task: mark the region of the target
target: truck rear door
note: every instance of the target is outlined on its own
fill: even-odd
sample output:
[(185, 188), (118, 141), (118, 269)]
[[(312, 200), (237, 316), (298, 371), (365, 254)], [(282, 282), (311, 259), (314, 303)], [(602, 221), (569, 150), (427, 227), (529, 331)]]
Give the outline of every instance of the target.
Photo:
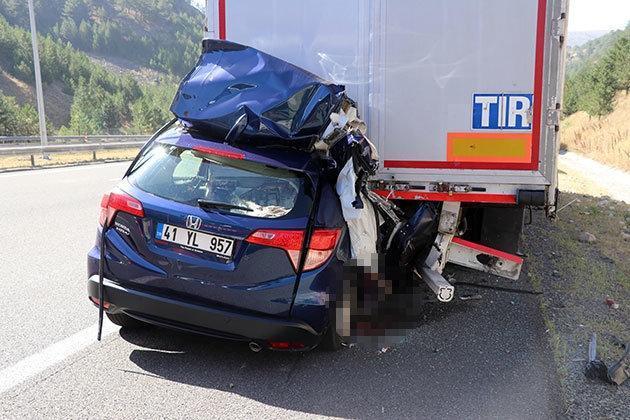
[(346, 86), (349, 96), (358, 101), (362, 117), (368, 122), (370, 136), (378, 147), (382, 162), (379, 179), (399, 186), (393, 198), (470, 201), (515, 204), (520, 190), (540, 191), (543, 203), (553, 205), (555, 200), (558, 112), (562, 90), (563, 58), (563, 35), (566, 22), (566, 2), (561, 0), (420, 0), (411, 2), (400, 0), (296, 1), (286, 0), (208, 0), (208, 36), (214, 36), (253, 46)]

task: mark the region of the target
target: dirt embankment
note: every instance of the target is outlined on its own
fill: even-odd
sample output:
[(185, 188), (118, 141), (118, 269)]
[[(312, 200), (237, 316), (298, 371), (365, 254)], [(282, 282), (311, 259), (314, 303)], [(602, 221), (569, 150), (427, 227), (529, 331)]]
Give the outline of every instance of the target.
[(603, 117), (592, 117), (582, 111), (573, 114), (566, 118), (562, 122), (561, 138), (562, 146), (570, 151), (578, 152), (599, 161), (630, 172), (630, 93), (620, 92), (615, 99), (615, 107), (612, 113)]
[[(560, 207), (572, 202), (553, 221), (547, 220), (540, 214), (535, 215), (534, 222), (524, 230), (524, 244), (531, 280), (536, 287), (544, 291), (541, 304), (563, 387), (566, 413), (570, 418), (627, 418), (630, 398), (630, 380), (618, 387), (584, 377), (584, 370), (588, 356), (588, 343), (592, 332), (598, 335), (598, 357), (610, 364), (619, 359), (623, 351), (622, 343), (630, 341), (630, 203), (608, 197), (611, 193), (604, 175), (594, 176), (586, 169), (566, 164), (561, 158), (559, 177), (560, 190)], [(613, 195), (630, 191), (630, 174), (627, 175)], [(617, 304), (610, 306), (606, 303), (607, 297)]]
[[(70, 110), (72, 103), (72, 96), (64, 93), (60, 82), (43, 85), (44, 102), (46, 117), (51, 124), (56, 127), (67, 125), (70, 119)], [(35, 93), (35, 87), (28, 84), (10, 75), (0, 68), (0, 91), (3, 95), (15, 97), (17, 102), (20, 104), (28, 103), (36, 109), (37, 107)]]

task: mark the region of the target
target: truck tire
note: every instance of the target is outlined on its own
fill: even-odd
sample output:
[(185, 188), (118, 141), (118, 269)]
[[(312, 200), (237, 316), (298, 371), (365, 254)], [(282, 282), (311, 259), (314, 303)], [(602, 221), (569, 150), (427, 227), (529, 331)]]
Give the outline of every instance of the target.
[(147, 325), (142, 322), (123, 313), (114, 314), (106, 313), (109, 320), (113, 323), (119, 326), (127, 328), (139, 328)]

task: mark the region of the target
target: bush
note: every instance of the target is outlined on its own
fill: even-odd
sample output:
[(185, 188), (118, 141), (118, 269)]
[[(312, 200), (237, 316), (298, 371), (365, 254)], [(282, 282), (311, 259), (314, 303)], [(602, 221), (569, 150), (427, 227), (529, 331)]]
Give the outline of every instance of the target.
[(34, 108), (28, 104), (21, 106), (16, 103), (15, 98), (0, 94), (0, 136), (29, 135), (34, 135), (39, 132), (38, 123), (38, 115)]

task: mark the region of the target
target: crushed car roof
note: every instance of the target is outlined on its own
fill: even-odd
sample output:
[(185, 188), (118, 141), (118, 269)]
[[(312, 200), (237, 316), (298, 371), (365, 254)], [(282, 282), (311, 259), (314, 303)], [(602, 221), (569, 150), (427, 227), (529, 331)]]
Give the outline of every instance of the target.
[(345, 96), (343, 86), (334, 84), (296, 66), (253, 48), (227, 41), (206, 39), (203, 43), (203, 52), (195, 67), (182, 81), (171, 106), (171, 111), (185, 123), (215, 138), (224, 139), (241, 117), (246, 116), (246, 126), (236, 141), (255, 145), (277, 145), (309, 150), (318, 139), (328, 124), (331, 113), (336, 111)]

